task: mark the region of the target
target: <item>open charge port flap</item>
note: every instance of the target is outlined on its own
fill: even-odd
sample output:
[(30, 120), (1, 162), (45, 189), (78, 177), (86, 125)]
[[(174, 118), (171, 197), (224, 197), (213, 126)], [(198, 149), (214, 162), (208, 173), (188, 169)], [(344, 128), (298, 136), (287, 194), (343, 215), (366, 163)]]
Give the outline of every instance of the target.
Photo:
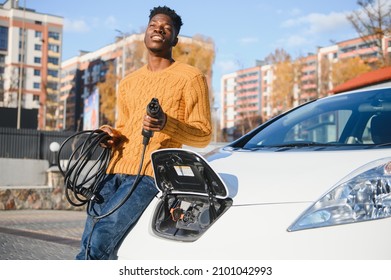
[(181, 241), (195, 241), (232, 205), (232, 201), (228, 196), (228, 192), (226, 186), (218, 175), (201, 156), (191, 151), (180, 149), (165, 149), (152, 152), (152, 162), (155, 175), (156, 185), (163, 193), (161, 198), (155, 210), (152, 225), (152, 229), (156, 235), (170, 239)]

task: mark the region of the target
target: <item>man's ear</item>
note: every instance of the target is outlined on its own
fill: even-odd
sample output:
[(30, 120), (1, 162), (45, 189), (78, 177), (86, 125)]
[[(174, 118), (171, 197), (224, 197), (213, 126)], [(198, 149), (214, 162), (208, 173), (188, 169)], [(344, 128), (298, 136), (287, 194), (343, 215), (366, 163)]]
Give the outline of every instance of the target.
[(178, 41), (178, 37), (177, 37), (173, 40), (172, 47), (175, 47), (177, 45)]

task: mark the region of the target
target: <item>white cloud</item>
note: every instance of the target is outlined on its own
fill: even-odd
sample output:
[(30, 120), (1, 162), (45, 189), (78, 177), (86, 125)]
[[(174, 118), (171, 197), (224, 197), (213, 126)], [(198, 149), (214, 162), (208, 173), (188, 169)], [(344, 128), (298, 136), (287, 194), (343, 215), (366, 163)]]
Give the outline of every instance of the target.
[(102, 28), (114, 29), (118, 28), (118, 21), (116, 17), (112, 16), (108, 16), (108, 17), (102, 20), (101, 18), (97, 17), (95, 17), (87, 19), (73, 19), (65, 18), (64, 21), (64, 30), (69, 32), (80, 33), (84, 33), (89, 31)]
[(64, 30), (66, 31), (80, 33), (84, 33), (89, 31), (90, 29), (87, 23), (83, 20), (77, 20), (65, 18), (64, 21)]
[(285, 41), (283, 43), (284, 46), (285, 44), (288, 45), (290, 47), (294, 47), (303, 46), (311, 43), (310, 40), (307, 39), (307, 37), (305, 37), (298, 35), (292, 35), (288, 37), (281, 40), (281, 41)]
[(340, 29), (349, 25), (350, 25), (349, 21), (347, 20), (346, 15), (345, 13), (332, 13), (328, 15), (316, 14), (311, 14), (307, 17), (310, 25), (309, 32), (312, 34), (320, 32), (329, 32), (335, 30)]
[(290, 28), (297, 27), (301, 28), (307, 34), (312, 34), (330, 32), (344, 28), (350, 25), (346, 17), (346, 13), (340, 13), (333, 12), (329, 14), (312, 13), (308, 15), (301, 17), (284, 21), (281, 25), (284, 28)]
[(295, 35), (291, 35), (283, 38), (281, 38), (274, 44), (274, 48), (282, 48), (291, 50), (291, 51), (299, 49), (305, 49), (309, 47), (309, 46), (313, 47), (314, 43), (308, 36)]
[(281, 23), (281, 27), (290, 33), (276, 42), (281, 46), (285, 46), (288, 48), (304, 49), (309, 47), (313, 48), (317, 44), (325, 44), (328, 40), (333, 39), (346, 38), (347, 31), (351, 29), (350, 22), (346, 19), (347, 12), (332, 12), (328, 14), (313, 13), (303, 16), (289, 19)]

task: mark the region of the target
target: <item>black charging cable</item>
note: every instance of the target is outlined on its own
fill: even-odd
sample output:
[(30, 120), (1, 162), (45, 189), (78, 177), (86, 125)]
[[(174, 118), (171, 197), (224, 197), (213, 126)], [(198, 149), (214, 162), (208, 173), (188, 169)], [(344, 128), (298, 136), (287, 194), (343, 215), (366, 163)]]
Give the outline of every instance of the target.
[[(110, 215), (122, 206), (131, 195), (135, 187), (139, 183), (141, 176), (141, 171), (144, 160), (146, 148), (147, 145), (144, 145), (138, 172), (135, 180), (127, 195), (112, 209), (106, 213), (98, 216), (93, 214), (91, 201), (99, 204), (103, 202), (103, 198), (99, 195), (100, 185), (105, 177), (107, 168), (111, 157), (111, 148), (104, 148), (101, 144), (111, 138), (107, 133), (101, 130), (85, 130), (77, 133), (67, 138), (60, 147), (57, 161), (59, 169), (64, 178), (64, 184), (66, 189), (65, 194), (68, 201), (71, 205), (78, 207), (87, 204), (87, 214), (98, 220)], [(64, 148), (68, 144), (74, 145), (74, 149), (66, 164), (62, 167), (61, 160)]]
[[(105, 176), (106, 172), (111, 156), (111, 148), (106, 148), (101, 144), (112, 138), (107, 133), (99, 129), (95, 130), (87, 130), (76, 133), (67, 138), (60, 147), (57, 157), (57, 163), (60, 171), (64, 178), (64, 184), (66, 188), (66, 198), (70, 204), (77, 207), (93, 201), (99, 204), (102, 202), (102, 198), (99, 194), (99, 190), (100, 184)], [(140, 180), (142, 167), (144, 160), (146, 148), (150, 139), (153, 135), (153, 131), (142, 129), (143, 141), (143, 149), (138, 172), (136, 179), (129, 193), (114, 209), (103, 215), (95, 217), (100, 219), (109, 215), (115, 211), (124, 204), (131, 194), (134, 188)], [(161, 110), (160, 105), (157, 98), (152, 98), (146, 109), (146, 113), (150, 116), (156, 118)], [(67, 144), (73, 145), (73, 151), (65, 166), (62, 166), (63, 150)], [(92, 160), (96, 157), (95, 162)]]
[[(98, 188), (104, 177), (110, 160), (111, 154), (111, 150), (100, 145), (111, 137), (106, 132), (99, 130), (87, 130), (76, 133), (67, 138), (61, 145), (57, 157), (57, 163), (59, 170), (64, 178), (64, 184), (66, 189), (65, 194), (67, 199), (70, 204), (77, 207), (82, 206), (91, 201), (101, 203), (101, 198), (98, 193)], [(67, 145), (71, 145), (72, 152), (66, 163), (60, 159), (64, 157), (63, 154)]]

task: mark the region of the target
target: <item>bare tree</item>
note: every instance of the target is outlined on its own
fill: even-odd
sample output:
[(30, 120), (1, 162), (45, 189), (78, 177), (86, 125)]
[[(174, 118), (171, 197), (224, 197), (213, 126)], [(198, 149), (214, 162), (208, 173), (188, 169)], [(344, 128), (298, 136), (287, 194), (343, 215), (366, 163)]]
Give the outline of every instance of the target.
[(362, 40), (369, 45), (373, 45), (380, 57), (379, 58), (380, 67), (390, 64), (390, 59), (386, 54), (383, 44), (383, 40), (384, 36), (389, 36), (391, 33), (391, 4), (389, 0), (358, 0), (357, 5), (361, 8), (353, 12), (346, 17), (348, 19)]

